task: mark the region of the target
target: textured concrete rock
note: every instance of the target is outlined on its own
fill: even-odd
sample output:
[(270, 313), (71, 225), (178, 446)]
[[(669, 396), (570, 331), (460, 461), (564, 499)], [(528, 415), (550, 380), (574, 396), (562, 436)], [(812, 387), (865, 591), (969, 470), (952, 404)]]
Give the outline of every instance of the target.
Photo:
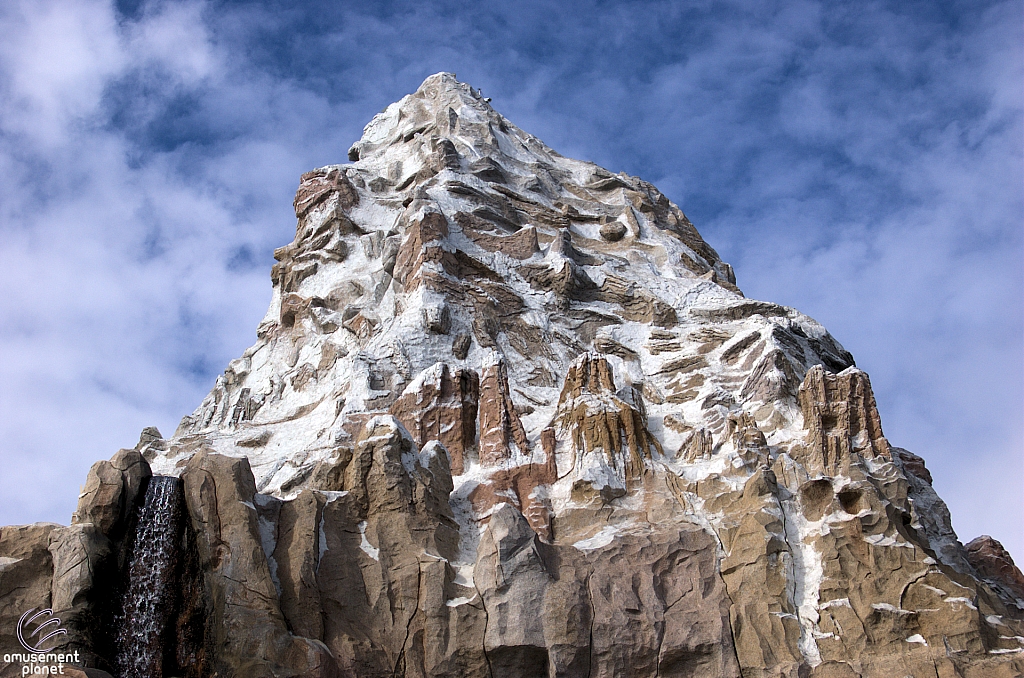
[(282, 503), (277, 516), (275, 544), (271, 560), (276, 568), (274, 573), (280, 589), (280, 607), (292, 632), (296, 635), (317, 640), (323, 640), (323, 623), (317, 578), (317, 571), (321, 536), (319, 532), (323, 517), (323, 509), (326, 502), (323, 494), (305, 489), (294, 500)]
[(582, 492), (596, 491), (606, 501), (622, 495), (626, 488), (642, 476), (647, 461), (655, 451), (660, 452), (660, 445), (647, 429), (647, 419), (641, 393), (635, 389), (630, 389), (626, 399), (617, 394), (611, 369), (606, 358), (584, 354), (570, 367), (559, 397), (557, 412), (554, 422), (558, 432), (569, 440), (573, 450), (572, 467), (579, 468), (586, 464), (588, 455), (597, 455), (600, 463), (611, 470), (612, 477), (583, 475), (576, 487)]
[(287, 628), (262, 542), (254, 500), (256, 493), (255, 483), (247, 461), (201, 452), (193, 457), (182, 474), (187, 504), (192, 524), (199, 538), (198, 547), (204, 573), (208, 623), (213, 635), (208, 641), (213, 647), (215, 670), (230, 675), (267, 676), (336, 676), (335, 660), (321, 642), (291, 635)]
[(1000, 542), (987, 535), (983, 535), (973, 540), (966, 545), (966, 558), (982, 577), (989, 580), (1009, 594), (1009, 599), (1018, 607), (1024, 610), (1024, 576)]
[[(549, 659), (544, 629), (545, 620), (544, 605), (548, 586), (554, 579), (549, 572), (540, 551), (541, 545), (523, 515), (506, 503), (493, 514), (481, 541), (474, 577), (487, 611), (487, 628), (484, 645), (492, 675), (502, 676), (529, 675), (546, 675), (549, 671)], [(584, 629), (589, 619), (584, 616)]]
[(610, 222), (603, 224), (599, 230), (601, 237), (610, 242), (616, 242), (620, 240), (626, 235), (628, 231), (626, 227), (622, 222), (616, 221), (610, 221)]
[[(61, 526), (50, 523), (37, 523), (29, 525), (9, 526), (0, 528), (0, 644), (5, 652), (21, 651), (16, 632), (19, 620), (23, 614), (33, 609), (39, 610), (52, 608), (51, 586), (53, 574), (53, 562), (49, 547), (51, 534)], [(20, 675), (21, 664), (4, 662), (0, 653), (0, 675)]]
[(836, 476), (856, 453), (865, 458), (891, 458), (890, 446), (883, 436), (879, 417), (868, 377), (862, 371), (852, 368), (837, 375), (829, 372), (820, 366), (815, 366), (808, 371), (799, 390), (799, 399), (812, 452), (807, 461), (808, 469)]
[(92, 588), (98, 567), (110, 554), (111, 544), (94, 524), (79, 524), (55, 529), (51, 534), (49, 547), (53, 563), (54, 571), (51, 600), (53, 609), (59, 614), (65, 614), (84, 603), (84, 596), (88, 594)]
[(302, 175), (299, 188), (294, 199), (294, 207), (296, 216), (300, 218), (305, 216), (312, 208), (323, 202), (332, 195), (338, 195), (339, 205), (342, 209), (348, 209), (359, 202), (359, 195), (349, 181), (345, 173), (337, 169), (317, 170)]
[(481, 463), (492, 465), (508, 459), (514, 454), (528, 454), (530, 447), (524, 428), (513, 404), (509, 390), (507, 370), (504, 364), (500, 362), (486, 366), (480, 380), (479, 413), (479, 452)]
[(537, 231), (535, 227), (527, 227), (517, 230), (513, 235), (497, 234), (491, 231), (492, 227), (485, 221), (467, 213), (460, 212), (455, 214), (455, 219), (464, 233), (477, 245), (489, 252), (499, 252), (514, 259), (523, 260), (531, 258), (539, 249)]
[(99, 461), (90, 469), (74, 520), (75, 522), (92, 523), (105, 533), (110, 532), (114, 526), (121, 521), (125, 506), (122, 474), (107, 461)]
[(90, 470), (73, 519), (74, 523), (91, 523), (103, 534), (109, 536), (119, 536), (141, 496), (146, 482), (152, 474), (148, 463), (141, 453), (135, 450), (122, 449), (109, 461), (98, 461)]
[(429, 212), (421, 219), (410, 226), (400, 248), (397, 253), (393, 274), (394, 278), (405, 285), (406, 289), (413, 289), (415, 285), (413, 280), (422, 265), (427, 262), (436, 260), (438, 250), (434, 247), (434, 253), (426, 246), (448, 236), (448, 225), (444, 215), (439, 212)]
[(580, 543), (580, 547), (550, 545), (540, 541), (520, 512), (507, 504), (494, 513), (481, 540), (475, 576), (487, 613), (485, 644), (492, 675), (511, 676), (549, 675), (568, 676), (740, 676), (729, 628), (729, 600), (717, 569), (712, 538), (698, 529), (624, 535), (605, 544), (593, 540)]
[(53, 567), (50, 601), (50, 607), (68, 633), (58, 639), (57, 650), (67, 652), (78, 650), (90, 666), (95, 662), (98, 653), (104, 651), (103, 622), (110, 617), (110, 598), (118, 582), (114, 545), (100, 529), (90, 523), (55, 528), (50, 534), (49, 549)]
[(303, 175), (295, 200), (296, 239), (275, 251), (272, 300), (254, 345), (228, 366), (205, 399), (168, 440), (148, 429), (136, 447), (92, 468), (72, 527), (6, 528), (0, 535), (0, 623), (34, 599), (69, 611), (77, 639), (97, 666), (108, 666), (101, 631), (121, 580), (140, 494), (150, 472), (183, 477), (190, 526), (182, 540), (182, 591), (174, 641), (179, 666), (206, 667), (189, 675), (399, 677), (741, 676), (745, 678), (950, 677), (1015, 676), (1024, 673), (1022, 576), (994, 539), (961, 545), (922, 457), (888, 445), (867, 376), (822, 325), (789, 307), (743, 298), (733, 273), (675, 204), (644, 180), (563, 157), (495, 112), (477, 90), (439, 73), (373, 119), (350, 151), (351, 164), (328, 166)]
[(419, 447), (432, 440), (442, 442), (450, 456), (452, 471), (457, 475), (463, 472), (464, 458), (468, 450), (476, 445), (477, 416), (478, 406), (482, 401), (480, 395), (480, 380), (477, 374), (471, 370), (458, 369), (452, 370), (446, 363), (439, 363), (391, 405), (390, 411), (412, 436)]
[(592, 676), (740, 676), (740, 670), (733, 644), (729, 618), (731, 603), (716, 563), (714, 539), (698, 529), (670, 530), (624, 536), (605, 547), (586, 551), (594, 570), (588, 582), (593, 608)]

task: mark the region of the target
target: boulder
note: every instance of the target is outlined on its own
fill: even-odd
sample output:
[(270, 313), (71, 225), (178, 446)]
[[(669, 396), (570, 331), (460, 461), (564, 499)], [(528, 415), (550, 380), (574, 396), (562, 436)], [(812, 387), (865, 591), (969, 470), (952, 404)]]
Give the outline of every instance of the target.
[(98, 461), (90, 470), (75, 513), (72, 519), (73, 524), (91, 523), (105, 536), (119, 538), (123, 532), (132, 512), (141, 500), (145, 485), (152, 474), (149, 464), (139, 451), (132, 449), (121, 449), (108, 461)]

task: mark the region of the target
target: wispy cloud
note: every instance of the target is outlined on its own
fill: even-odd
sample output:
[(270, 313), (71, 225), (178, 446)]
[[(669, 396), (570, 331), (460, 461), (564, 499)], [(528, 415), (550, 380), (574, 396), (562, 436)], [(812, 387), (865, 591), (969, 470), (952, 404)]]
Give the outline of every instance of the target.
[(483, 90), (506, 115), (562, 152), (651, 179), (684, 208), (708, 240), (733, 264), (748, 295), (793, 305), (824, 322), (872, 375), (889, 440), (925, 455), (964, 539), (988, 531), (1024, 554), (1023, 269), (1022, 9), (1020, 3), (746, 2), (436, 3), (128, 2), (20, 0), (0, 7), (0, 285), (0, 381), (0, 523), (67, 519), (89, 463), (133, 443), (141, 427), (155, 423), (166, 433), (197, 404), (219, 371), (248, 345), (269, 298), (270, 252), (293, 237), (290, 200), (300, 172), (339, 160), (373, 114), (438, 70), (450, 70)]

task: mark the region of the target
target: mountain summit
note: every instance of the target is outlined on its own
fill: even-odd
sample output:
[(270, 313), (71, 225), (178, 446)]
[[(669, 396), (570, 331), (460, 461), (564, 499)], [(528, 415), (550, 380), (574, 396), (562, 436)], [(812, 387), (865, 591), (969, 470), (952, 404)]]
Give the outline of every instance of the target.
[[(994, 539), (962, 547), (921, 457), (891, 445), (884, 436), (868, 377), (823, 326), (792, 308), (744, 298), (733, 273), (678, 207), (644, 180), (563, 157), (501, 116), (471, 87), (441, 72), (373, 118), (342, 163), (303, 174), (295, 199), (296, 239), (275, 252), (273, 299), (252, 347), (230, 364), (207, 397), (168, 440), (148, 428), (138, 446), (93, 467), (73, 525), (19, 533), (22, 546), (47, 540), (52, 565), (37, 587), (54, 591), (53, 608), (72, 624), (68, 641), (98, 666), (117, 666), (107, 628), (117, 616), (97, 601), (125, 596), (150, 475), (180, 476), (183, 518), (168, 631), (155, 663), (182, 676), (634, 676), (1014, 676), (1024, 671), (1024, 578)], [(92, 568), (71, 578), (62, 564), (84, 561)]]

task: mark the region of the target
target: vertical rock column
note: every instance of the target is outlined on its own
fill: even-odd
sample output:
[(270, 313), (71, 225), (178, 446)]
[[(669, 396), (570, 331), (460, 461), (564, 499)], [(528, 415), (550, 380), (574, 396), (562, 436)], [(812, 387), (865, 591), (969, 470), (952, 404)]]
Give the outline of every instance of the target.
[(410, 389), (392, 404), (390, 411), (404, 426), (418, 446), (422, 447), (429, 441), (440, 441), (449, 454), (452, 473), (457, 476), (463, 474), (465, 454), (475, 445), (478, 404), (480, 397), (480, 379), (472, 369), (451, 369), (446, 363), (436, 363), (423, 377), (419, 383), (419, 387)]
[(243, 675), (253, 678), (269, 678), (283, 674), (326, 678), (336, 676), (337, 670), (329, 652), (321, 642), (291, 635), (279, 606), (278, 595), (262, 543), (257, 513), (254, 503), (256, 492), (255, 482), (247, 459), (227, 457), (203, 451), (191, 458), (182, 475), (189, 514), (198, 538), (197, 545), (204, 574), (212, 669), (224, 675)]

